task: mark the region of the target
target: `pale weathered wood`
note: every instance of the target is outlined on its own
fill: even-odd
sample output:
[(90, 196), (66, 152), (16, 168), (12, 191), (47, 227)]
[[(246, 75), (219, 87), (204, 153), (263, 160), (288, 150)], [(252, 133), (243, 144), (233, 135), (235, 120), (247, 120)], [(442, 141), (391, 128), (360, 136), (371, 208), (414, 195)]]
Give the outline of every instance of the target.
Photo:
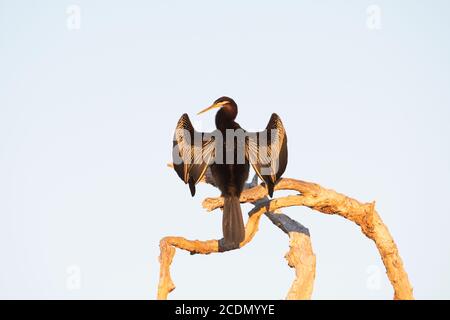
[[(175, 248), (177, 248), (188, 251), (192, 254), (209, 254), (230, 251), (238, 248), (228, 248), (222, 245), (222, 241), (217, 240), (201, 241), (195, 240), (197, 241), (188, 240), (182, 237), (164, 237), (160, 243), (160, 255), (159, 259), (160, 263), (160, 275), (157, 298), (160, 299), (167, 299), (169, 293), (175, 289), (170, 273), (170, 268), (175, 252)], [(265, 212), (264, 210), (259, 210), (259, 212), (251, 215), (248, 220), (245, 230), (245, 240), (240, 244), (239, 248), (241, 248), (247, 244), (252, 240), (258, 229), (259, 222), (261, 217)]]
[(312, 248), (310, 237), (309, 230), (299, 223), (280, 212), (274, 213), (266, 213), (266, 215), (271, 221), (288, 235), (290, 239), (290, 250), (285, 256), (289, 266), (295, 269), (295, 278), (286, 298), (288, 300), (310, 300), (312, 295), (315, 277), (316, 263), (316, 258)]
[[(260, 218), (264, 213), (290, 237), (290, 250), (286, 255), (289, 265), (296, 269), (296, 277), (287, 296), (288, 299), (307, 299), (311, 297), (315, 275), (315, 258), (308, 233), (297, 230), (290, 230), (295, 221), (285, 220), (282, 224), (280, 218), (274, 219), (279, 209), (294, 206), (305, 206), (322, 213), (339, 215), (359, 225), (363, 233), (375, 242), (394, 290), (394, 299), (414, 299), (411, 286), (396, 245), (392, 237), (375, 209), (375, 203), (363, 203), (329, 189), (324, 188), (314, 183), (291, 179), (283, 179), (276, 185), (276, 190), (287, 190), (296, 191), (301, 194), (274, 199), (268, 202), (266, 189), (253, 183), (242, 193), (241, 202), (255, 203), (256, 207), (249, 213), (250, 217), (246, 226), (246, 233), (245, 240), (238, 246), (241, 248), (252, 240), (258, 229)], [(160, 271), (160, 281), (158, 289), (158, 299), (166, 299), (168, 295), (175, 287), (170, 276), (170, 268), (175, 252), (175, 247), (188, 251), (194, 254), (206, 254), (229, 251), (239, 248), (225, 248), (219, 240), (201, 241), (192, 241), (179, 237), (167, 237), (161, 240)], [(207, 198), (203, 203), (204, 208), (210, 211), (223, 207), (223, 198)]]
[[(251, 241), (258, 230), (259, 221), (262, 215), (266, 214), (272, 222), (284, 232), (289, 235), (290, 241), (290, 250), (285, 256), (289, 266), (296, 269), (295, 278), (289, 292), (287, 298), (292, 300), (309, 299), (311, 298), (315, 276), (315, 257), (313, 252), (308, 230), (299, 223), (285, 215), (280, 214), (280, 212), (274, 213), (263, 210), (251, 211), (249, 217), (246, 227), (246, 235), (244, 241), (240, 244), (239, 248), (226, 248), (221, 240), (198, 241), (193, 241), (180, 237), (165, 237), (160, 242), (160, 275), (157, 298), (163, 300), (168, 298), (169, 293), (173, 291), (175, 287), (170, 274), (170, 267), (175, 254), (176, 248), (188, 251), (192, 254), (207, 254), (230, 251), (241, 248)], [(246, 184), (246, 189), (256, 188), (258, 184), (258, 179), (256, 174), (251, 183)], [(262, 198), (252, 203), (256, 206), (261, 206), (268, 202), (268, 198)], [(209, 184), (214, 185), (213, 177), (207, 172), (205, 182)]]
[[(375, 209), (375, 203), (362, 203), (330, 189), (323, 188), (317, 184), (293, 179), (282, 179), (276, 187), (276, 190), (289, 190), (298, 191), (300, 195), (293, 195), (272, 200), (269, 204), (264, 205), (260, 210), (273, 211), (282, 208), (296, 206), (305, 206), (322, 213), (339, 215), (355, 223), (360, 226), (363, 233), (369, 238), (374, 241), (376, 245), (386, 269), (387, 274), (394, 290), (394, 299), (414, 299), (412, 287), (395, 243), (388, 229), (385, 225)], [(241, 198), (241, 202), (254, 202), (268, 194), (263, 186), (259, 186), (244, 191)], [(203, 205), (209, 212), (219, 207), (223, 204), (223, 199), (219, 198), (209, 198), (204, 201)]]

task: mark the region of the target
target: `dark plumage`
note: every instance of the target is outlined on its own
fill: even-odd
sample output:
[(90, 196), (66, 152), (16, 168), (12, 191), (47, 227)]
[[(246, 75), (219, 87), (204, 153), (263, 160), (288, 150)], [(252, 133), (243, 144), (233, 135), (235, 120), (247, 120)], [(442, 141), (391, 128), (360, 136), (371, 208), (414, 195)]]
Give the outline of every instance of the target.
[[(195, 131), (187, 114), (183, 115), (179, 120), (174, 138), (174, 169), (182, 180), (189, 185), (192, 195), (195, 196), (195, 186), (202, 178), (209, 167), (215, 185), (219, 188), (224, 198), (223, 221), (223, 232), (225, 243), (237, 247), (245, 238), (245, 229), (239, 199), (249, 175), (249, 168), (251, 164), (260, 178), (265, 182), (269, 196), (273, 196), (274, 187), (286, 169), (288, 156), (287, 149), (287, 136), (281, 120), (278, 115), (273, 114), (265, 130), (258, 133), (249, 133), (243, 130), (235, 120), (238, 114), (238, 107), (234, 100), (228, 97), (220, 97), (212, 105), (200, 113), (216, 108), (220, 108), (216, 115), (215, 121), (217, 130), (210, 134)], [(217, 138), (220, 133), (222, 139)]]

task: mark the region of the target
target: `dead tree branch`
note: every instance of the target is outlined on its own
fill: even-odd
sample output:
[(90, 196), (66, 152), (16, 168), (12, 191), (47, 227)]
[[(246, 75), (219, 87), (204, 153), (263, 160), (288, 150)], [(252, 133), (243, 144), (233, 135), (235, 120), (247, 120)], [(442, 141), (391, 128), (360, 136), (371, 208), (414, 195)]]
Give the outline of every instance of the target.
[[(287, 190), (296, 191), (300, 194), (274, 199), (270, 201), (266, 198), (267, 194), (266, 189), (253, 183), (241, 196), (241, 203), (252, 203), (256, 206), (249, 214), (249, 218), (246, 226), (245, 239), (238, 248), (241, 248), (250, 242), (257, 232), (261, 215), (266, 214), (272, 222), (290, 236), (290, 251), (285, 255), (289, 265), (296, 269), (296, 277), (287, 296), (288, 299), (309, 299), (312, 293), (315, 274), (315, 256), (312, 249), (308, 230), (287, 216), (280, 214), (280, 209), (295, 206), (305, 206), (322, 213), (339, 215), (359, 225), (363, 233), (375, 242), (384, 264), (389, 278), (395, 292), (394, 299), (414, 299), (411, 285), (394, 241), (388, 230), (375, 209), (375, 203), (362, 203), (332, 190), (323, 188), (317, 184), (291, 179), (283, 179), (276, 185), (276, 190)], [(200, 241), (193, 241), (180, 237), (166, 237), (160, 241), (160, 278), (158, 290), (158, 299), (167, 299), (168, 295), (175, 287), (170, 275), (170, 267), (177, 248), (188, 251), (192, 254), (208, 254), (229, 251), (237, 248), (225, 248), (223, 242), (218, 240)], [(203, 203), (203, 207), (210, 211), (223, 207), (223, 198), (207, 198)], [(209, 179), (207, 174), (205, 182), (213, 184)]]
[(315, 278), (316, 262), (316, 258), (313, 252), (310, 237), (309, 230), (305, 227), (296, 221), (291, 219), (286, 215), (278, 212), (276, 213), (266, 213), (266, 216), (278, 227), (290, 237), (290, 250), (285, 256), (289, 266), (296, 269), (295, 270), (296, 277), (290, 289), (286, 298), (288, 300), (310, 300), (313, 292), (313, 287)]
[[(170, 268), (177, 248), (190, 252), (192, 254), (209, 254), (229, 251), (241, 248), (250, 242), (258, 231), (259, 222), (262, 215), (266, 214), (273, 223), (289, 236), (290, 240), (290, 249), (285, 257), (290, 267), (296, 269), (296, 277), (288, 293), (287, 298), (292, 300), (307, 299), (311, 298), (315, 276), (315, 256), (313, 252), (308, 229), (307, 229), (299, 223), (278, 211), (275, 213), (262, 210), (252, 211), (249, 212), (249, 218), (245, 230), (245, 238), (238, 248), (232, 248), (226, 247), (222, 240), (194, 241), (186, 239), (182, 237), (165, 237), (160, 242), (160, 275), (157, 298), (160, 300), (164, 300), (168, 298), (168, 294), (176, 288), (171, 277)], [(258, 183), (257, 175), (255, 176), (251, 183), (247, 184), (246, 189), (251, 189), (257, 187)], [(262, 199), (254, 200), (253, 205), (258, 206), (268, 202), (268, 198), (264, 197)], [(208, 171), (203, 182), (214, 185), (211, 175)]]
[[(315, 256), (313, 252), (308, 230), (297, 222), (291, 219), (285, 215), (267, 212), (264, 210), (252, 211), (249, 214), (249, 218), (245, 230), (245, 238), (238, 248), (240, 248), (251, 242), (258, 230), (259, 222), (262, 215), (265, 214), (280, 228), (289, 235), (290, 241), (290, 250), (285, 256), (290, 267), (296, 269), (296, 277), (288, 294), (287, 299), (310, 299), (312, 294), (313, 285), (315, 277)], [(160, 275), (157, 298), (160, 300), (166, 300), (168, 296), (175, 288), (170, 272), (170, 268), (177, 248), (190, 252), (192, 254), (209, 254), (229, 251), (237, 248), (229, 248), (225, 246), (222, 240), (210, 240), (208, 241), (188, 240), (182, 237), (165, 237), (160, 242)]]
[[(384, 264), (389, 279), (394, 289), (394, 299), (414, 299), (413, 294), (413, 290), (404, 267), (396, 245), (388, 229), (375, 209), (375, 203), (362, 203), (330, 189), (323, 188), (317, 184), (291, 179), (282, 179), (276, 187), (276, 190), (290, 190), (299, 192), (299, 195), (293, 195), (272, 200), (268, 203), (255, 209), (259, 212), (273, 211), (283, 208), (295, 206), (305, 206), (322, 213), (339, 215), (357, 224), (368, 238), (374, 241)], [(245, 190), (241, 198), (241, 202), (254, 202), (266, 196), (267, 194), (265, 188), (260, 185), (249, 190)], [(223, 199), (219, 198), (209, 198), (204, 201), (203, 205), (209, 212), (221, 206)]]

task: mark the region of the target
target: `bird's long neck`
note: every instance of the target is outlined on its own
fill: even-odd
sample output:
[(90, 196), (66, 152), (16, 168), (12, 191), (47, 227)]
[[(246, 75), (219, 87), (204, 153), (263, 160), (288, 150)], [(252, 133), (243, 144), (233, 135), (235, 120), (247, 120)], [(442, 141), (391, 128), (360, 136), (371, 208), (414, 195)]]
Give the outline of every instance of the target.
[(216, 115), (216, 119), (215, 120), (217, 129), (218, 129), (223, 132), (227, 129), (236, 129), (240, 126), (235, 122), (235, 120), (237, 116), (237, 107), (231, 106), (225, 106), (218, 111)]

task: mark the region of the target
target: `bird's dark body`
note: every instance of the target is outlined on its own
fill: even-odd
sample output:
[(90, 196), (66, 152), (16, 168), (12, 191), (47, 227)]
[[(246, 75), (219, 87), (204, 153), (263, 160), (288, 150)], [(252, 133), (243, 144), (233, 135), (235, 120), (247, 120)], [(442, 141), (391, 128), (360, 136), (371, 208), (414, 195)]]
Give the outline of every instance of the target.
[(243, 190), (249, 175), (249, 163), (244, 164), (214, 164), (210, 166), (211, 170), (215, 183), (221, 192), (223, 197), (230, 196), (234, 196), (239, 198)]
[[(216, 127), (222, 134), (223, 139), (222, 152), (223, 158), (221, 163), (213, 163), (210, 167), (210, 169), (216, 185), (219, 189), (224, 197), (223, 228), (224, 238), (237, 245), (244, 240), (245, 232), (242, 214), (239, 200), (249, 175), (250, 165), (246, 158), (243, 164), (238, 162), (238, 148), (244, 150), (243, 146), (238, 146), (238, 143), (246, 143), (234, 137), (226, 132), (230, 130), (241, 130), (240, 125), (234, 121), (237, 115), (237, 107), (235, 104), (223, 108), (216, 114)], [(230, 165), (226, 155), (228, 152), (227, 148), (233, 148), (233, 160)], [(233, 141), (227, 141), (228, 137), (232, 137)]]
[(224, 237), (227, 243), (235, 247), (237, 247), (245, 239), (245, 230), (242, 213), (239, 200), (249, 175), (249, 164), (248, 162), (244, 164), (212, 164), (210, 167), (214, 182), (221, 192), (224, 199), (224, 206), (223, 211), (222, 226)]
[[(287, 161), (287, 136), (281, 120), (277, 114), (273, 114), (265, 131), (259, 133), (260, 136), (267, 136), (266, 145), (258, 139), (246, 136), (243, 140), (240, 135), (245, 132), (235, 120), (238, 113), (238, 108), (234, 100), (228, 97), (223, 97), (216, 100), (213, 105), (201, 112), (202, 113), (214, 108), (220, 108), (216, 115), (215, 121), (217, 130), (220, 131), (222, 139), (208, 139), (202, 146), (203, 154), (208, 160), (191, 163), (193, 151), (195, 150), (189, 135), (196, 134), (187, 114), (182, 115), (176, 128), (182, 131), (176, 132), (174, 140), (174, 168), (178, 175), (190, 188), (193, 197), (195, 193), (195, 186), (209, 169), (212, 176), (213, 184), (219, 188), (224, 199), (222, 226), (224, 238), (227, 247), (238, 247), (245, 237), (245, 230), (240, 203), (240, 197), (249, 175), (250, 164), (254, 168), (258, 175), (265, 183), (269, 196), (273, 197), (274, 187), (286, 169)], [(264, 154), (264, 147), (271, 147), (271, 154)], [(272, 131), (276, 133), (275, 138), (270, 135)], [(183, 161), (176, 161), (181, 157)], [(237, 154), (241, 151), (245, 154)]]
[[(238, 148), (238, 143), (244, 143), (243, 141), (239, 142), (238, 138), (234, 138), (234, 141), (228, 141), (227, 137), (235, 135), (227, 135), (227, 130), (238, 130), (242, 128), (233, 120), (233, 111), (229, 111), (225, 108), (217, 112), (216, 121), (217, 129), (222, 132), (222, 137), (224, 137), (222, 149), (223, 163), (215, 163), (210, 166), (213, 177), (217, 186), (222, 193), (222, 196), (235, 196), (240, 197), (246, 181), (248, 180), (250, 165), (246, 158), (244, 164), (239, 164), (237, 152)], [(227, 152), (227, 145), (233, 148), (233, 159), (232, 164), (227, 164), (226, 158)], [(241, 145), (239, 149), (243, 150), (245, 148)]]

